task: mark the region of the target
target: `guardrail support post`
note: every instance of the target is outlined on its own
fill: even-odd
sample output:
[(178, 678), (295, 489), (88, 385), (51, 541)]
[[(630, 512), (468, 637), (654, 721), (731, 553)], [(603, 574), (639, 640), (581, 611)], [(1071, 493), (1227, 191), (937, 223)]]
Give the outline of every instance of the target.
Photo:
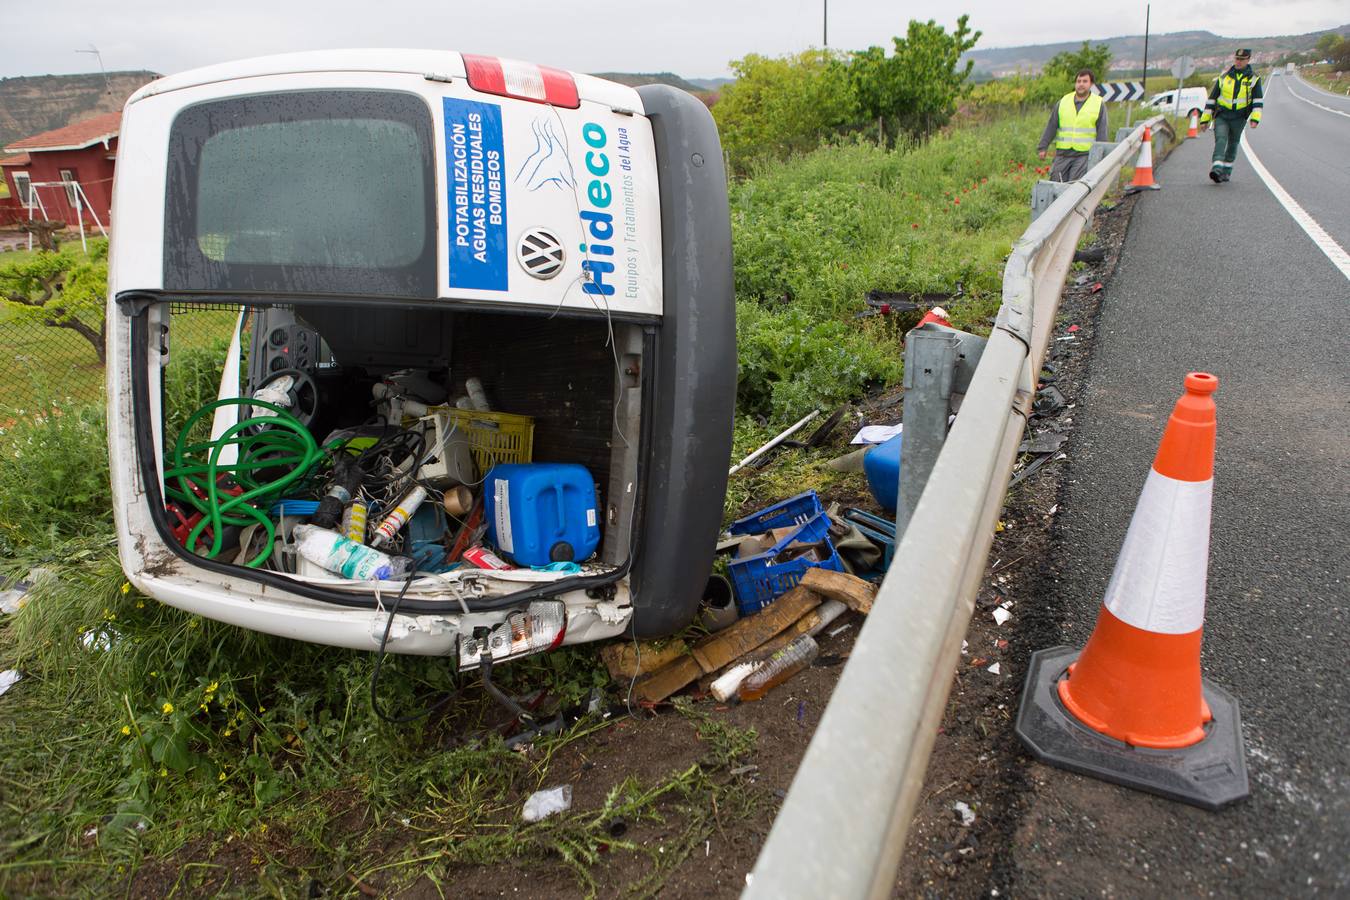
[(1059, 196), (1070, 186), (1070, 182), (1057, 182), (1042, 180), (1034, 183), (1031, 198), (1031, 221), (1033, 222), (1050, 207)]
[(1094, 141), (1089, 151), (1088, 162), (1089, 171), (1093, 168), (1119, 145), (1115, 142), (1104, 142)]
[(931, 323), (912, 330), (906, 335), (903, 428), (904, 435), (896, 516), (897, 546), (904, 533), (946, 439), (948, 419), (954, 399), (958, 401), (968, 385), (982, 353), (986, 339), (964, 332)]

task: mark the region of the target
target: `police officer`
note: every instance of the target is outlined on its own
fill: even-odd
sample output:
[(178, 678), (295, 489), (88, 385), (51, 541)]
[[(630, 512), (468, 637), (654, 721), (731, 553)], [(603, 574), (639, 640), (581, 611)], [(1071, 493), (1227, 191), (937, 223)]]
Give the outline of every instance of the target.
[(1251, 49), (1242, 48), (1235, 51), (1233, 64), (1216, 80), (1210, 92), (1200, 124), (1202, 131), (1213, 121), (1215, 138), (1210, 179), (1217, 184), (1229, 181), (1245, 124), (1255, 129), (1261, 120), (1263, 101), (1263, 88), (1260, 78), (1250, 65)]
[(1051, 113), (1038, 146), (1038, 157), (1045, 160), (1052, 138), (1055, 144), (1055, 154), (1050, 175), (1052, 181), (1067, 182), (1079, 179), (1086, 173), (1089, 154), (1093, 141), (1107, 141), (1108, 116), (1104, 113), (1102, 97), (1093, 90), (1095, 79), (1091, 70), (1083, 69), (1076, 74), (1074, 92), (1065, 95)]

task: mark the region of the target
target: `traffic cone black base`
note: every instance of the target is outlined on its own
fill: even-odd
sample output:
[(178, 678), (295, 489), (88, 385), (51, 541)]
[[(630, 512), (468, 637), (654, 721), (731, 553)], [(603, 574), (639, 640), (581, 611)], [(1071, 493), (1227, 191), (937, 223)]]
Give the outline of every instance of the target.
[(1037, 759), (1048, 764), (1213, 811), (1249, 795), (1238, 703), (1228, 692), (1206, 680), (1202, 681), (1203, 698), (1214, 718), (1205, 725), (1205, 737), (1197, 743), (1177, 750), (1133, 747), (1084, 726), (1067, 711), (1059, 698), (1058, 685), (1081, 651), (1060, 645), (1033, 653), (1016, 724), (1016, 733)]

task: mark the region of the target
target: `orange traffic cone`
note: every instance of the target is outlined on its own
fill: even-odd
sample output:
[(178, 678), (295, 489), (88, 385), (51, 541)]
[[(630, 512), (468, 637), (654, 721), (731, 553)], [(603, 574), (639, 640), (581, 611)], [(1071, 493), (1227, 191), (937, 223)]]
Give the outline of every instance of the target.
[(1126, 192), (1131, 193), (1143, 190), (1158, 190), (1162, 187), (1154, 181), (1153, 172), (1151, 127), (1145, 126), (1142, 145), (1136, 161), (1134, 177)]
[(1237, 703), (1227, 692), (1201, 679), (1200, 652), (1205, 598), (1216, 421), (1212, 395), (1219, 383), (1213, 375), (1192, 372), (1185, 379), (1186, 394), (1176, 403), (1125, 538), (1093, 633), (1081, 654), (1063, 646), (1033, 653), (1016, 731), (1037, 757), (1053, 764), (1211, 809), (1247, 796), (1248, 788)]
[(1198, 111), (1192, 110), (1190, 118), (1188, 131), (1186, 137), (1189, 139), (1198, 137), (1198, 120), (1199, 116)]

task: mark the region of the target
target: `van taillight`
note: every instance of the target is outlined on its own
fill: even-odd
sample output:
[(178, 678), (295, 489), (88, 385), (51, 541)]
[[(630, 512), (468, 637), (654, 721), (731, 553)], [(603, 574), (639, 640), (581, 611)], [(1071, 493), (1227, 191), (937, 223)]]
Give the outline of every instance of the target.
[(573, 109), (579, 108), (579, 95), (573, 76), (565, 71), (521, 61), (486, 56), (463, 54), (469, 85), (475, 90), (492, 94)]

